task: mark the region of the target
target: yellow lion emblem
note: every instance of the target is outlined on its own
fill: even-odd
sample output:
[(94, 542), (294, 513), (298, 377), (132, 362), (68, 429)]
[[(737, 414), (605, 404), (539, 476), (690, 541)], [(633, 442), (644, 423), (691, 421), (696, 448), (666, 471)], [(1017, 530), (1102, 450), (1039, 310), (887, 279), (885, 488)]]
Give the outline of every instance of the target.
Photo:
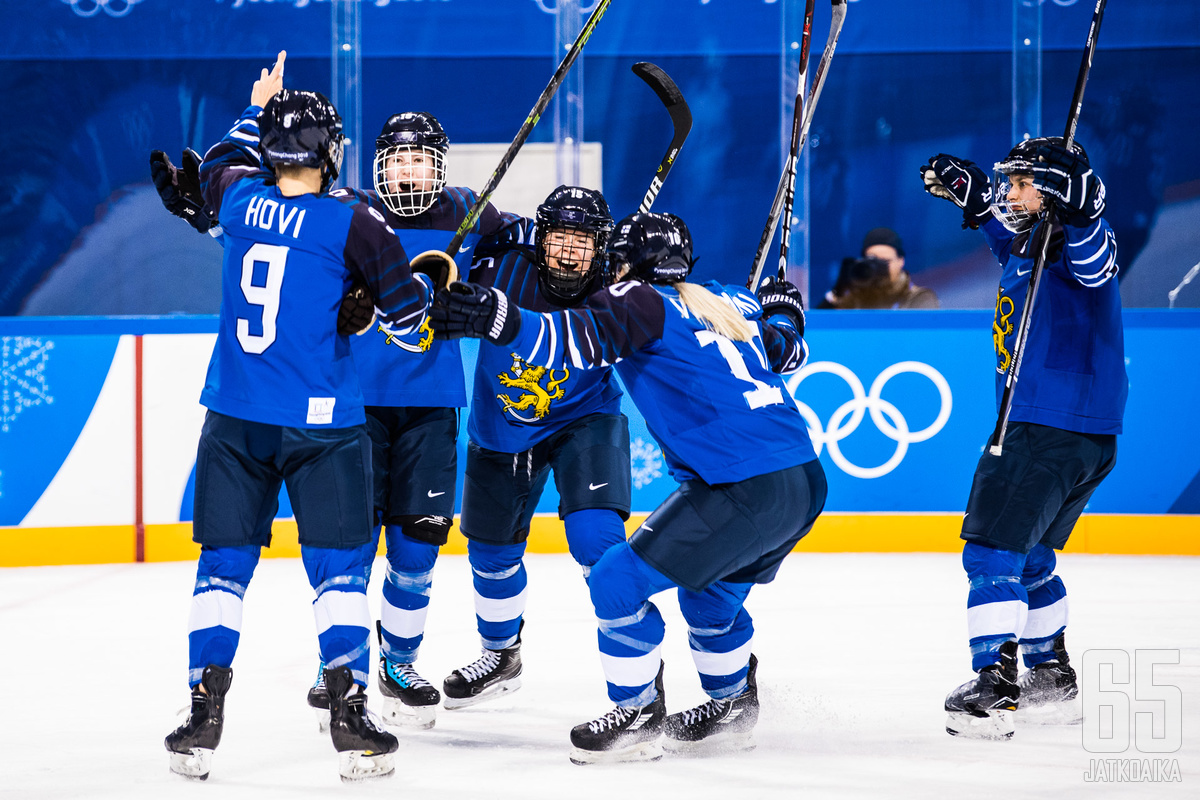
[[(504, 393), (495, 395), (503, 404), (503, 411), (524, 422), (531, 422), (546, 417), (549, 413), (552, 402), (563, 397), (565, 392), (561, 385), (569, 378), (570, 372), (567, 368), (561, 371), (562, 377), (556, 377), (557, 370), (548, 370), (544, 367), (529, 365), (517, 355), (512, 353), (513, 363), (509, 370), (514, 377), (502, 372), (497, 376), (502, 386), (524, 391), (516, 401)], [(519, 412), (532, 408), (534, 412), (532, 417), (522, 416)], [(541, 386), (543, 379), (548, 379), (546, 386)]]
[(434, 334), (427, 317), (422, 323), (418, 330), (421, 335), (417, 342), (409, 343), (390, 333), (381, 325), (376, 329), (386, 335), (386, 344), (400, 347), (408, 352), (421, 353), (427, 352), (430, 348), (434, 338)]
[(1010, 319), (1014, 309), (1014, 304), (1012, 298), (1002, 295), (998, 289), (995, 317), (993, 324), (993, 338), (994, 348), (1000, 361), (997, 367), (997, 372), (1002, 374), (1007, 372), (1011, 359), (1011, 354), (1005, 346), (1006, 337), (1013, 332), (1013, 325)]

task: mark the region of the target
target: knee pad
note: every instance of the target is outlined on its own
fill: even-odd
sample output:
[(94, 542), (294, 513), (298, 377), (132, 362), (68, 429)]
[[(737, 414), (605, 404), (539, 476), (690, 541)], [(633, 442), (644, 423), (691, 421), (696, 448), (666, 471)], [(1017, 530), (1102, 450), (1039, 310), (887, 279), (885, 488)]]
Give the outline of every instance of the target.
[(593, 566), (608, 549), (626, 539), (625, 528), (620, 516), (616, 511), (605, 509), (585, 509), (567, 514), (564, 518), (565, 532), (570, 553), (577, 562), (585, 567)]
[(474, 572), (487, 574), (500, 573), (507, 571), (520, 563), (525, 552), (526, 546), (525, 542), (515, 544), (501, 545), (490, 544), (468, 540), (468, 556), (469, 562)]
[(404, 573), (425, 573), (432, 569), (439, 554), (439, 547), (430, 542), (412, 537), (399, 528), (389, 526), (386, 535), (387, 546), (386, 558), (393, 571)]
[(1019, 552), (980, 545), (969, 541), (963, 548), (962, 562), (964, 569), (971, 580), (987, 576), (1021, 578), (1027, 556)]
[(197, 565), (197, 589), (203, 583), (208, 586), (221, 581), (226, 581), (244, 588), (250, 582), (260, 557), (261, 549), (257, 544), (250, 546), (226, 547), (203, 546)]
[(398, 515), (389, 519), (389, 528), (397, 526), (402, 530), (404, 535), (414, 540), (440, 547), (446, 544), (452, 524), (452, 518), (436, 515)]
[(369, 542), (367, 546), (344, 549), (301, 546), (302, 559), (311, 585), (316, 590), (333, 578), (339, 578), (365, 586), (367, 578), (367, 565), (374, 556), (374, 545)]
[(1026, 559), (1022, 575), (1022, 582), (1027, 588), (1032, 589), (1043, 584), (1052, 577), (1056, 564), (1056, 555), (1053, 549), (1040, 543), (1031, 550)]

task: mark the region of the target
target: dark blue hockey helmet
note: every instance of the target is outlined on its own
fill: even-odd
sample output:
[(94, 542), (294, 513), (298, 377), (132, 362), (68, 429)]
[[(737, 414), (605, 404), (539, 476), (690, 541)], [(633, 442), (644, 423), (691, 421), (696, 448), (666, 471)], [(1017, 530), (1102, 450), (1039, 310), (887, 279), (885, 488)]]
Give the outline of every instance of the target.
[[(605, 273), (607, 241), (613, 228), (613, 220), (606, 201), (600, 191), (563, 185), (556, 188), (536, 210), (535, 258), (538, 269), (539, 288), (546, 299), (559, 306), (573, 306), (589, 293), (601, 287), (601, 279)], [(587, 233), (592, 239), (590, 256), (584, 248), (556, 247), (555, 266), (551, 267), (547, 259), (547, 239), (552, 233)]]
[(446, 184), (446, 155), (449, 145), (448, 137), (437, 119), (427, 112), (407, 112), (394, 115), (386, 121), (377, 139), (373, 171), (376, 192), (387, 207), (398, 216), (407, 217), (416, 216), (430, 209)]
[(320, 92), (282, 89), (268, 101), (259, 116), (260, 148), (265, 165), (276, 168), (282, 165), (293, 165), (320, 169), (322, 173), (321, 192), (326, 191), (338, 177), (342, 162), (344, 137), (342, 121), (334, 105)]
[(694, 266), (692, 238), (684, 221), (676, 215), (649, 212), (632, 214), (618, 222), (608, 248), (611, 271), (618, 280), (637, 279), (652, 283), (675, 283), (685, 280)]

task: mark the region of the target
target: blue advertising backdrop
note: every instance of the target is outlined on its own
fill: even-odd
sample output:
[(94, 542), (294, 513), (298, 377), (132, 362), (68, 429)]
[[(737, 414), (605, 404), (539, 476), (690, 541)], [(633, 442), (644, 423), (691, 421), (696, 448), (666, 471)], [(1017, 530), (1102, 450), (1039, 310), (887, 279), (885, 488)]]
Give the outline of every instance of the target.
[[(181, 225), (167, 226), (148, 186), (148, 151), (206, 148), (241, 112), (253, 76), (281, 49), (289, 50), (287, 84), (331, 91), (330, 3), (317, 0), (25, 0), (0, 4), (0, 89), (10, 121), (0, 132), (0, 314), (215, 313), (216, 291), (203, 267), (220, 259), (216, 249)], [(958, 283), (991, 260), (978, 236), (960, 232), (957, 210), (925, 198), (915, 168), (936, 152), (952, 152), (988, 165), (1008, 152), (1011, 136), (1012, 3), (859, 0), (853, 1), (809, 140), (811, 294), (817, 298), (831, 286), (843, 256), (857, 255), (864, 231), (883, 224), (901, 232), (915, 279), (970, 307), (989, 306), (987, 280), (975, 295)], [(692, 106), (696, 125), (657, 206), (683, 215), (696, 233), (700, 277), (740, 283), (748, 269), (780, 171), (793, 91), (783, 80), (781, 19), (789, 0), (615, 0), (584, 53), (585, 138), (604, 145), (603, 188), (617, 213), (636, 207), (668, 136), (658, 103), (628, 72), (633, 61), (654, 60), (675, 77)], [(1185, 102), (1200, 81), (1200, 5), (1191, 0), (1109, 4), (1078, 135), (1109, 188), (1109, 219), (1120, 240), (1125, 305), (1161, 305), (1200, 251), (1200, 104)], [(551, 0), (363, 0), (363, 127), (372, 132), (398, 109), (425, 109), (440, 117), (454, 142), (509, 142), (556, 63)], [(1049, 0), (1043, 4), (1043, 133), (1061, 132), (1093, 4), (1076, 0)], [(66, 281), (49, 312), (29, 298), (66, 264), (91, 278)], [(170, 292), (152, 293), (146, 282), (168, 267), (176, 277)], [(813, 49), (819, 52), (828, 22), (829, 4), (818, 3)], [(543, 121), (531, 141), (549, 141), (553, 127)], [(1180, 305), (1200, 305), (1197, 292), (1180, 295)]]

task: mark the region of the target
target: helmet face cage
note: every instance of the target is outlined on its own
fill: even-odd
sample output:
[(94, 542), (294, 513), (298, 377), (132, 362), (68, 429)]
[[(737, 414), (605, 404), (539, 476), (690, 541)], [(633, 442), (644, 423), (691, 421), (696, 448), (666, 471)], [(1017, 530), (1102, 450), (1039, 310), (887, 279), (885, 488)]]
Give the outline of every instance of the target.
[(320, 169), (322, 175), (321, 192), (327, 191), (339, 175), (342, 163), (344, 138), (341, 118), (330, 101), (318, 92), (280, 90), (266, 105), (259, 117), (260, 135), (260, 149), (265, 165), (274, 169), (281, 165), (293, 165)]
[[(546, 298), (557, 305), (572, 306), (605, 281), (607, 258), (606, 250), (613, 221), (606, 202), (599, 192), (577, 187), (560, 186), (538, 207), (535, 218), (535, 259), (538, 269), (539, 287)], [(584, 234), (590, 239), (589, 245), (581, 246), (572, 240), (571, 234)], [(547, 241), (553, 237), (554, 267), (549, 263)]]
[[(694, 262), (690, 232), (681, 218), (671, 214), (634, 213), (617, 224), (609, 250), (612, 271), (622, 279), (638, 279), (653, 283), (674, 283), (685, 280), (690, 273)], [(620, 276), (622, 268), (628, 269), (627, 274)]]
[(374, 185), (377, 193), (387, 208), (395, 214), (402, 217), (417, 216), (432, 207), (446, 183), (446, 160), (444, 150), (424, 145), (403, 143), (377, 148), (374, 163)]
[[(1034, 162), (1037, 158), (1036, 150), (1045, 145), (1064, 146), (1065, 140), (1061, 137), (1036, 137), (1019, 142), (1012, 149), (1005, 159), (995, 164), (992, 181), (992, 198), (991, 213), (1011, 232), (1020, 233), (1031, 229), (1041, 213), (1028, 211), (1020, 204), (1014, 204), (1008, 199), (1013, 187), (1012, 175), (1032, 175)], [(1087, 154), (1079, 143), (1073, 141), (1071, 151), (1086, 163)]]

